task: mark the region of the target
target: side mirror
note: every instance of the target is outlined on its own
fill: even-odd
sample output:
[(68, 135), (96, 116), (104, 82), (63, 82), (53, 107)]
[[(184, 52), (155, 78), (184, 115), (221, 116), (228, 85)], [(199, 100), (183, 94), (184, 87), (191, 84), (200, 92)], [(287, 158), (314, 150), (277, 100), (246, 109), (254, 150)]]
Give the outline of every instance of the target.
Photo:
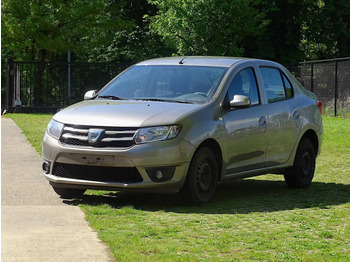
[(241, 95), (234, 95), (234, 99), (231, 101), (230, 102), (230, 107), (239, 108), (247, 108), (251, 106), (251, 102), (249, 98), (247, 96)]
[(87, 92), (86, 92), (84, 96), (84, 100), (89, 100), (95, 96), (97, 91), (98, 90), (91, 90)]

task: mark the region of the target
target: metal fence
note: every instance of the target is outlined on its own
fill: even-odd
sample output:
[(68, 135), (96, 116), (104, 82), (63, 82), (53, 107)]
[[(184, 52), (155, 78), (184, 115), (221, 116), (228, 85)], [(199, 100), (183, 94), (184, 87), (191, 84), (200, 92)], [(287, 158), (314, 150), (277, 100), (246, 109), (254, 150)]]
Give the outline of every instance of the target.
[(350, 117), (350, 57), (346, 58), (328, 60), (324, 60), (305, 62), (300, 63), (299, 67), (299, 71), (296, 75), (305, 88), (315, 93), (323, 104), (325, 114), (335, 116), (340, 115)]
[(101, 88), (123, 70), (130, 66), (130, 64), (100, 63), (46, 63), (24, 62), (9, 61), (7, 71), (6, 96), (5, 110), (9, 112), (54, 112), (61, 108), (82, 100), (86, 91)]
[[(98, 89), (102, 87), (114, 77), (131, 64), (99, 63), (44, 63), (22, 62), (9, 61), (7, 71), (7, 77), (5, 105), (6, 110), (10, 112), (16, 111), (27, 112), (53, 112), (60, 108), (82, 100), (85, 92), (89, 90)], [(324, 106), (324, 110), (327, 115), (337, 115), (350, 116), (350, 58), (317, 61), (303, 62), (295, 66), (287, 66), (291, 71), (307, 89), (315, 93), (322, 102)]]

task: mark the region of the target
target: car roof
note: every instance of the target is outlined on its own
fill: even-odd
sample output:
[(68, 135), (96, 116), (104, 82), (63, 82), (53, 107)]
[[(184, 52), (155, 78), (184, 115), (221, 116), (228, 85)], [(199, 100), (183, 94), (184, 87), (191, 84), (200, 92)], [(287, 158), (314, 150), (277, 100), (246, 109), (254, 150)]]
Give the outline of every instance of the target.
[[(186, 57), (182, 56), (183, 57), (174, 57), (158, 58), (144, 61), (137, 64), (135, 65), (177, 65), (200, 66), (206, 66), (225, 67), (229, 67), (238, 62), (245, 60), (257, 60), (255, 59), (245, 58), (229, 57), (225, 57), (203, 56), (190, 56)], [(182, 63), (179, 62), (182, 60)]]

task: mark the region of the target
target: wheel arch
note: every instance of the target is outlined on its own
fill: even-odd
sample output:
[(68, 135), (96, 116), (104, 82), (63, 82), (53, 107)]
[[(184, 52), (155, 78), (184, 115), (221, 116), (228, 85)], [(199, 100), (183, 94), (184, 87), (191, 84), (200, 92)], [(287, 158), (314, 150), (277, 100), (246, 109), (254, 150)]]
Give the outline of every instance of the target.
[(301, 142), (304, 138), (308, 138), (310, 140), (314, 147), (316, 155), (318, 154), (319, 150), (319, 140), (317, 134), (313, 129), (310, 129), (306, 131), (303, 135), (300, 140)]
[(206, 139), (199, 145), (195, 152), (196, 153), (199, 149), (203, 147), (207, 147), (211, 149), (213, 152), (217, 162), (218, 168), (218, 175), (219, 173), (218, 179), (220, 182), (222, 172), (223, 164), (222, 151), (220, 146), (218, 142), (214, 139)]

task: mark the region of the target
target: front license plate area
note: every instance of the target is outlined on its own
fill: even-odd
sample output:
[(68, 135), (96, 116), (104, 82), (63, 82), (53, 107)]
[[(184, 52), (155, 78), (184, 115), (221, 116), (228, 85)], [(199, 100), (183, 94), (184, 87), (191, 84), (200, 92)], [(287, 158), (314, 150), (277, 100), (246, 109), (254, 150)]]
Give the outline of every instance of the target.
[(93, 165), (112, 165), (114, 161), (114, 157), (112, 156), (104, 156), (88, 155), (84, 155), (86, 156), (81, 156), (80, 162), (84, 164)]
[(60, 154), (55, 162), (59, 162), (68, 164), (89, 165), (95, 165), (112, 166), (116, 164), (115, 158), (114, 156), (106, 155), (98, 155), (78, 154)]

